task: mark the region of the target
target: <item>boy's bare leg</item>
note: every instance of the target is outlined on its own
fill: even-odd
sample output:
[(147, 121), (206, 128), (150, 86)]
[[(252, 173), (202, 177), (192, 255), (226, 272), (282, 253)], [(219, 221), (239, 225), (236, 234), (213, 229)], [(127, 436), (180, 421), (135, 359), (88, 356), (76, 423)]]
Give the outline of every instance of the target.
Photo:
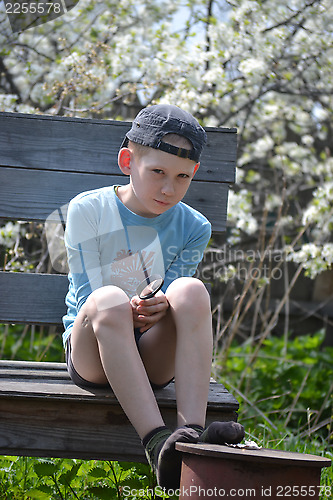
[(182, 425), (196, 423), (205, 426), (206, 413), (211, 369), (213, 344), (211, 311), (209, 294), (201, 281), (183, 278), (182, 290), (177, 289), (177, 283), (170, 287), (168, 300), (170, 304), (171, 313), (174, 319), (177, 333), (177, 346), (175, 364), (175, 378), (178, 407), (178, 424)]
[(99, 383), (109, 382), (121, 406), (141, 438), (154, 429), (164, 425), (158, 406), (135, 342), (133, 330), (133, 323), (131, 307), (125, 293), (117, 287), (107, 286), (97, 290), (90, 295), (77, 317), (71, 334), (72, 358), (73, 364), (80, 376), (92, 382)]
[[(150, 380), (156, 383), (162, 383), (168, 381), (174, 373), (177, 398), (178, 426), (189, 426), (195, 429), (200, 435), (200, 440), (212, 443), (236, 443), (241, 441), (244, 436), (244, 430), (242, 426), (233, 422), (217, 422), (211, 425), (204, 431), (211, 368), (213, 340), (212, 335), (210, 300), (209, 295), (202, 282), (193, 278), (178, 278), (168, 288), (166, 294), (170, 307), (168, 313), (163, 319), (144, 334), (140, 341), (139, 348)], [(169, 446), (168, 451), (172, 456), (172, 435), (165, 446)], [(177, 460), (173, 454), (172, 461)]]
[(204, 427), (205, 421), (211, 369), (213, 341), (210, 302), (210, 297), (202, 282), (194, 278), (178, 278), (168, 288), (166, 294), (170, 307), (167, 315), (157, 324), (152, 327), (140, 340), (140, 352), (150, 379), (156, 384), (164, 383), (174, 376), (177, 396), (178, 425), (197, 424)]
[(159, 485), (168, 488), (179, 488), (181, 456), (175, 449), (175, 441), (196, 442), (199, 438), (199, 434), (196, 430), (187, 428), (177, 429), (168, 439), (168, 432), (159, 429), (164, 426), (149, 380), (157, 384), (168, 382), (175, 374), (179, 425), (192, 424), (204, 426), (209, 385), (212, 345), (211, 319), (209, 297), (202, 283), (192, 278), (181, 278), (171, 284), (166, 293), (170, 306), (166, 315), (141, 337), (140, 344), (140, 356), (134, 339), (132, 310), (126, 295), (115, 286), (104, 287), (92, 293), (76, 318), (71, 336), (73, 365), (82, 377), (93, 382), (100, 383), (109, 382), (122, 407), (145, 444), (147, 453), (157, 473)]
[(197, 442), (200, 434), (199, 429), (187, 428), (182, 426), (195, 424), (204, 427), (209, 386), (212, 352), (212, 334), (210, 304), (209, 296), (202, 282), (193, 278), (178, 278), (168, 288), (166, 294), (170, 306), (166, 315), (141, 337), (139, 345), (140, 352), (150, 379), (156, 384), (163, 384), (175, 376), (179, 428), (163, 443), (159, 450), (156, 471), (159, 484), (169, 489), (179, 488), (181, 465), (181, 454), (174, 449), (177, 441)]

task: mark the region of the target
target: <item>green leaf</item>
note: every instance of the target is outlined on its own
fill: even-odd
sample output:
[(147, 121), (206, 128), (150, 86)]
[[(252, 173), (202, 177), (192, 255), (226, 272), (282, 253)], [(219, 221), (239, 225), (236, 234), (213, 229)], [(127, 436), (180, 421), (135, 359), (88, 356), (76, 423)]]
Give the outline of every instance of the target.
[(137, 467), (137, 464), (132, 462), (121, 462), (120, 465), (122, 470), (129, 470), (133, 469)]
[(107, 474), (106, 470), (100, 467), (94, 467), (89, 471), (88, 475), (95, 478), (104, 478), (108, 475)]
[(40, 462), (35, 464), (34, 465), (34, 470), (38, 477), (44, 477), (46, 476), (53, 477), (56, 472), (58, 471), (59, 467), (59, 466), (53, 463), (49, 462)]
[(128, 486), (132, 488), (130, 489), (143, 489), (143, 482), (141, 479), (134, 477), (130, 478), (127, 478), (123, 481), (121, 481), (121, 486)]
[(27, 491), (28, 498), (40, 500), (49, 500), (52, 493), (52, 489), (50, 487), (49, 490), (51, 491), (47, 492), (43, 491), (42, 490), (38, 488), (35, 488)]
[(52, 487), (45, 484), (40, 484), (42, 485), (39, 485), (37, 489), (43, 492), (48, 494), (51, 498), (53, 492), (53, 488)]
[(81, 464), (74, 464), (72, 468), (61, 475), (58, 480), (61, 484), (65, 485), (69, 485), (77, 475), (79, 468), (80, 470)]
[(140, 463), (136, 463), (135, 465), (135, 469), (136, 473), (144, 475), (149, 475), (150, 473), (150, 467), (148, 464)]
[(89, 487), (88, 490), (91, 493), (101, 500), (109, 500), (112, 498), (111, 493), (116, 490), (114, 489), (116, 488), (99, 486), (95, 486), (93, 487)]

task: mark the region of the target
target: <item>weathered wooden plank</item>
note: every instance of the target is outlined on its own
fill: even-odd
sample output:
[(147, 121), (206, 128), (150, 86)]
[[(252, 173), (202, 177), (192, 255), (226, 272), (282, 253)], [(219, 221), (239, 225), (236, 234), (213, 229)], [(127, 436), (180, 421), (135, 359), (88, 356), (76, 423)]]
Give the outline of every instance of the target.
[[(46, 397), (38, 400), (0, 397), (0, 454), (35, 456), (79, 458), (83, 459), (122, 460), (140, 462), (145, 461), (144, 451), (136, 432), (119, 406), (102, 404), (97, 402), (90, 404), (79, 402), (54, 400)], [(235, 420), (235, 412), (207, 412), (207, 425), (218, 417), (221, 421)], [(174, 408), (161, 408), (162, 416), (166, 424), (171, 428), (176, 428), (176, 412)]]
[[(97, 389), (85, 389), (75, 386), (70, 380), (64, 363), (46, 363), (11, 361), (0, 361), (0, 453), (33, 456), (66, 457), (88, 459), (105, 459), (145, 461), (143, 450), (139, 438), (121, 408), (111, 390)], [(211, 382), (207, 412), (207, 424), (215, 420), (226, 421), (237, 419), (238, 402), (222, 385)], [(175, 385), (171, 383), (168, 387), (154, 392), (166, 425), (172, 428), (177, 426)]]
[(42, 380), (46, 378), (47, 380), (61, 382), (61, 380), (70, 380), (65, 363), (61, 362), (37, 362), (13, 360), (0, 360), (0, 378), (9, 379), (17, 378), (24, 379), (26, 378), (31, 380), (34, 379)]
[[(33, 456), (63, 457), (93, 459), (106, 459), (144, 461), (145, 459), (140, 441), (133, 428), (119, 406), (107, 406), (96, 403), (92, 405), (79, 402), (62, 402), (45, 397), (39, 400), (21, 400), (17, 398), (0, 398), (0, 453)], [(173, 413), (167, 410), (168, 414)]]
[(31, 371), (37, 374), (48, 372), (52, 376), (56, 377), (60, 374), (67, 371), (65, 364), (61, 362), (36, 362), (16, 360), (0, 360), (0, 376), (7, 370), (15, 370), (19, 369), (19, 371)]
[[(130, 129), (131, 123), (127, 122), (34, 115), (10, 113), (0, 113), (0, 165), (9, 166), (26, 167), (34, 169), (40, 169), (115, 174), (120, 173), (116, 162), (119, 149), (126, 132)], [(202, 156), (201, 166), (195, 179), (221, 182), (234, 182), (237, 142), (236, 129), (218, 128), (207, 128), (208, 142)]]
[[(0, 360), (0, 398), (7, 397), (16, 397), (22, 399), (30, 398), (35, 399), (46, 397), (59, 400), (78, 401), (90, 403), (100, 402), (109, 405), (119, 405), (111, 390), (99, 389), (86, 389), (78, 387), (71, 381), (64, 363), (57, 363), (56, 370), (52, 363), (25, 362)], [(211, 382), (209, 391), (208, 402), (208, 407), (210, 411), (237, 411), (239, 405), (237, 401), (226, 389), (223, 385), (215, 382)], [(170, 407), (174, 408), (176, 403), (176, 397), (174, 383), (170, 383), (166, 388), (155, 391), (158, 402), (161, 407)]]
[[(7, 323), (18, 323), (42, 325), (61, 325), (63, 316), (66, 312), (65, 297), (68, 290), (68, 281), (67, 276), (56, 274), (21, 273), (0, 271), (0, 290), (6, 291), (0, 295), (0, 322)], [(210, 290), (209, 283), (205, 285)]]
[(6, 293), (1, 292), (0, 309), (0, 321), (7, 323), (25, 323), (51, 325), (56, 325), (61, 323), (62, 316), (66, 313), (66, 308), (64, 300), (68, 287), (68, 281), (66, 276), (61, 275), (33, 274), (0, 272), (0, 290)]
[[(84, 389), (75, 385), (69, 380), (63, 380), (62, 383), (49, 380), (45, 378), (44, 381), (15, 377), (15, 379), (0, 379), (0, 397), (13, 397), (23, 399), (42, 399), (46, 398), (61, 401), (65, 401), (93, 403), (102, 402), (103, 404), (118, 405), (115, 397), (111, 390), (99, 389)], [(209, 395), (208, 404), (209, 411), (221, 413), (238, 410), (238, 405), (234, 398), (224, 387), (219, 384), (211, 384)], [(174, 383), (172, 383), (165, 389), (156, 391), (156, 398), (160, 407), (167, 408), (175, 408), (175, 392)]]
[(45, 221), (50, 214), (68, 203), (76, 195), (81, 192), (116, 184), (126, 184), (126, 177), (112, 175), (84, 174), (26, 169), (4, 168), (0, 168), (0, 182), (1, 190), (0, 213), (2, 218), (32, 221)]
[[(53, 212), (66, 205), (77, 193), (115, 184), (125, 184), (129, 181), (123, 176), (88, 174), (82, 174), (67, 172), (43, 171), (36, 170), (7, 168), (2, 167), (0, 171), (0, 218), (7, 220), (40, 221), (44, 222)], [(225, 230), (227, 214), (228, 184), (215, 184), (207, 182), (192, 183), (185, 197), (184, 201), (204, 214), (211, 221), (214, 232), (221, 232)]]

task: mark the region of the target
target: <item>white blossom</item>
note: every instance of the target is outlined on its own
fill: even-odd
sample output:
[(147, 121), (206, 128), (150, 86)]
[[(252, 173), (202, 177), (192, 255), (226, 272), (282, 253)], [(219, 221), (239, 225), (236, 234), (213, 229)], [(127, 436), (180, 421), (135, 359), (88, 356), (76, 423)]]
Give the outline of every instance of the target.
[[(211, 20), (204, 15), (207, 4), (204, 0), (175, 1), (141, 0), (80, 0), (75, 9), (53, 21), (8, 37), (8, 22), (1, 22), (0, 39), (3, 63), (11, 79), (10, 84), (3, 71), (0, 86), (0, 109), (6, 111), (41, 113), (91, 117), (99, 108), (102, 118), (129, 118), (121, 113), (134, 103), (139, 106), (157, 102), (175, 103), (196, 115), (205, 126), (238, 128), (239, 146), (236, 177), (238, 193), (230, 193), (229, 204), (230, 243), (239, 243), (242, 233), (256, 235), (264, 207), (275, 214), (281, 206), (283, 185), (286, 189), (286, 206), (293, 207), (294, 212), (284, 212), (279, 224), (294, 235), (305, 225), (311, 247), (297, 250), (299, 259), (310, 260), (313, 276), (319, 267), (328, 265), (330, 247), (326, 247), (332, 235), (332, 200), (333, 157), (328, 140), (333, 108), (332, 48), (333, 6), (331, 0), (308, 2), (304, 0), (268, 0), (261, 2), (254, 0), (239, 0), (228, 3), (228, 10), (222, 13), (215, 2)], [(323, 253), (314, 257), (309, 252), (319, 247)], [(303, 193), (307, 194), (307, 205), (302, 201)]]
[(290, 252), (287, 256), (287, 261), (292, 261), (298, 264), (302, 264), (305, 271), (306, 275), (313, 279), (319, 274), (324, 271), (331, 268), (333, 261), (333, 243), (328, 243), (322, 246), (309, 243), (302, 246), (300, 250)]
[(314, 139), (311, 135), (307, 134), (302, 137), (302, 142), (305, 146), (310, 147), (313, 145)]
[(267, 67), (264, 61), (259, 59), (254, 58), (251, 58), (244, 60), (240, 63), (239, 68), (239, 69), (244, 75), (248, 76), (258, 74), (263, 74), (267, 69)]
[(9, 248), (15, 243), (20, 233), (20, 224), (16, 223), (16, 224), (11, 223), (13, 222), (7, 222), (5, 226), (4, 227), (0, 227), (0, 245), (2, 245)]
[(267, 135), (258, 140), (253, 146), (255, 156), (258, 158), (265, 157), (267, 154), (267, 152), (271, 151), (274, 145), (274, 143), (273, 138)]
[(251, 200), (251, 193), (245, 190), (242, 190), (237, 193), (230, 191), (228, 202), (228, 216), (229, 220), (234, 222), (237, 228), (243, 231), (248, 234), (253, 234), (258, 228), (258, 224), (256, 220), (251, 213), (252, 209)]

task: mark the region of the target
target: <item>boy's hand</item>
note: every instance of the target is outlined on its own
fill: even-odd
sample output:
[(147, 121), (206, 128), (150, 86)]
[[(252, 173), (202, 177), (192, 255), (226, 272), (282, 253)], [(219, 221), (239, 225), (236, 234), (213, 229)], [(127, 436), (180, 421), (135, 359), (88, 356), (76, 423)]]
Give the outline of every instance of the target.
[(162, 291), (158, 291), (155, 296), (149, 299), (141, 299), (137, 296), (135, 296), (131, 299), (131, 303), (133, 315), (134, 328), (140, 328), (140, 332), (146, 331), (163, 318), (167, 311), (169, 304), (165, 295)]

